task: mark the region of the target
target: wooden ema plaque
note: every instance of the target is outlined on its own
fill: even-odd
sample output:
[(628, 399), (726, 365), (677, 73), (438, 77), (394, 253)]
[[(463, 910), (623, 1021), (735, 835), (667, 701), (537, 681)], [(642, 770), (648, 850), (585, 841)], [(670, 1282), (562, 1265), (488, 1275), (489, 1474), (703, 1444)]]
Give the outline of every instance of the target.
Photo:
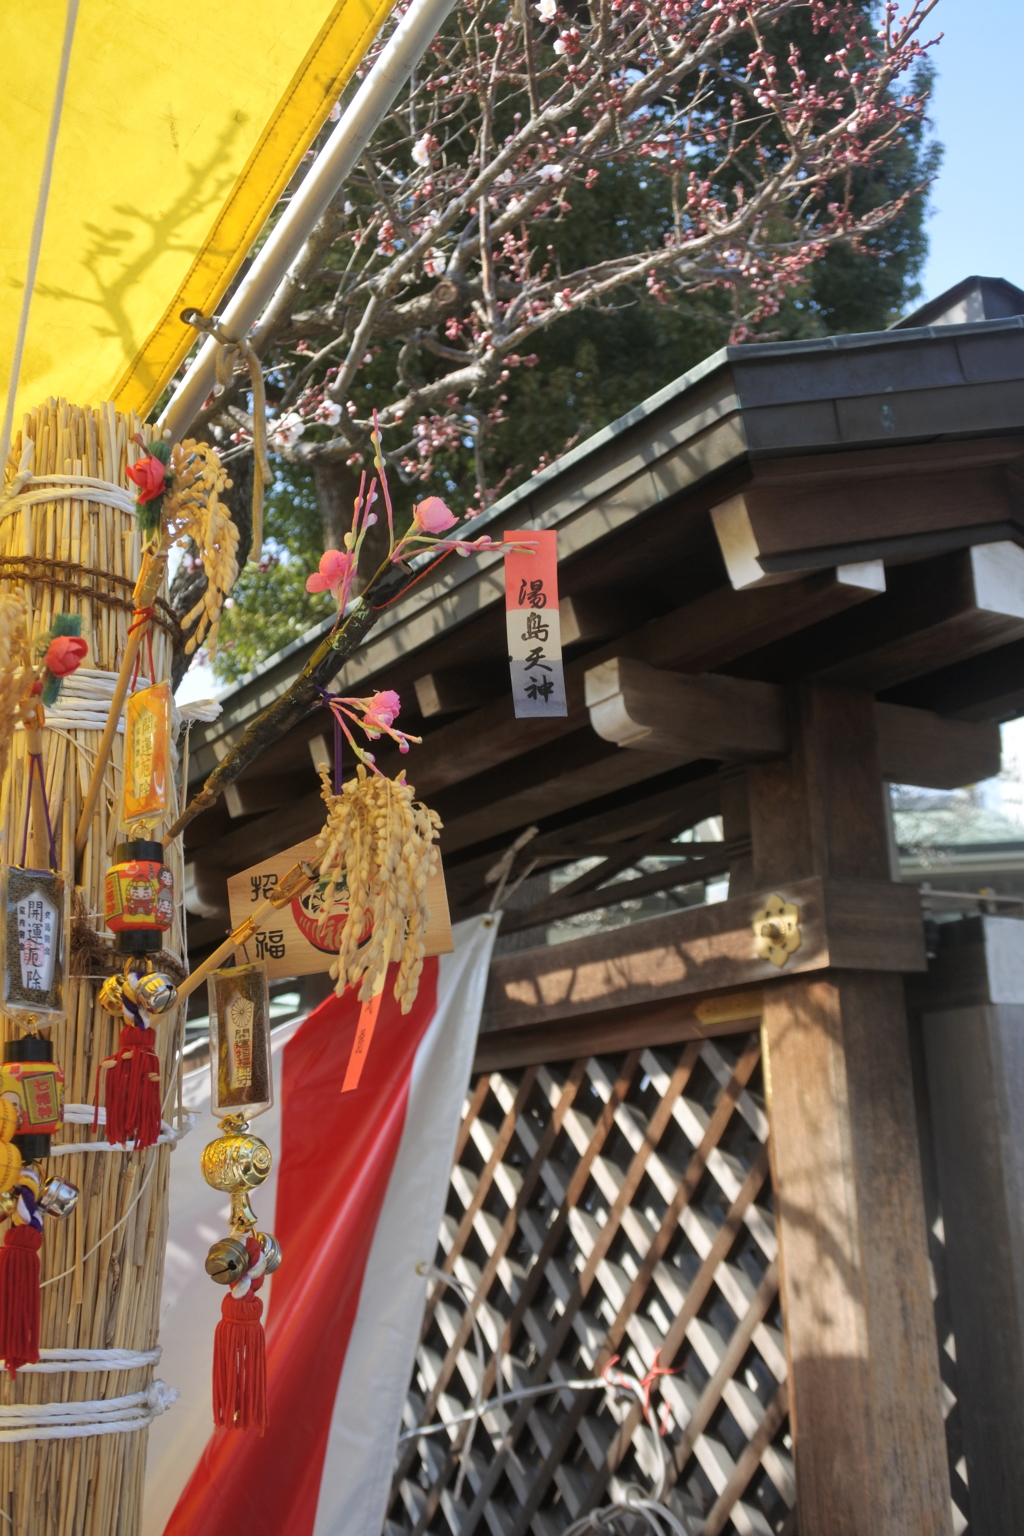
[[(344, 919), (334, 919), (322, 930), (318, 923), (319, 887), (314, 887), (304, 897), (272, 912), (247, 946), (251, 960), (266, 961), (269, 980), (327, 972), (337, 955), (337, 943), (330, 949), (333, 928)], [(316, 857), (316, 838), (311, 838), (231, 877), (227, 884), (232, 929), (238, 927), (271, 892), (286, 872), (299, 861)], [(426, 955), (451, 953), (453, 946), (446, 889), (440, 864), (428, 881), (427, 896), (430, 917), (425, 936)]]

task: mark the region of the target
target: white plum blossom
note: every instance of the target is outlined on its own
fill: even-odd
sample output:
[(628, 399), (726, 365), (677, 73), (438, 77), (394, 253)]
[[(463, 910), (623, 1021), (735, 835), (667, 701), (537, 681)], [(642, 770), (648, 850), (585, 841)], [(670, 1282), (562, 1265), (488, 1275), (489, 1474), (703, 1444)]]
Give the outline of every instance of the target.
[(340, 421), (342, 414), (342, 407), (337, 403), (326, 398), (317, 409), (316, 416), (317, 420), (329, 426), (335, 426)]
[(538, 173), (540, 179), (553, 181), (561, 179), (565, 173), (565, 168), (557, 164), (545, 164), (540, 169)]
[(543, 22), (548, 23), (554, 20), (558, 10), (556, 0), (539, 0), (539, 3), (535, 6), (537, 16)]
[(433, 142), (431, 133), (427, 132), (415, 141), (411, 153), (414, 164), (425, 168), (430, 165), (432, 146)]
[(282, 449), (290, 449), (301, 438), (305, 431), (305, 424), (299, 415), (294, 412), (288, 412), (276, 422), (269, 423), (269, 431), (272, 442)]

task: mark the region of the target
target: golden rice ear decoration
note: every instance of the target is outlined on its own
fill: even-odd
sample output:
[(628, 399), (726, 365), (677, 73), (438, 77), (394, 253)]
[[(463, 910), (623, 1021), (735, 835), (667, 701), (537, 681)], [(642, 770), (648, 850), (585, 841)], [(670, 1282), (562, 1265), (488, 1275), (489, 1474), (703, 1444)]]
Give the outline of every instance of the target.
[(0, 1145), (0, 1194), (9, 1192), (18, 1181), (21, 1173), (23, 1162), (19, 1148), (9, 1141), (2, 1141)]
[(208, 445), (190, 439), (173, 447), (169, 465), (172, 487), (164, 502), (163, 519), (172, 542), (195, 541), (207, 578), (207, 587), (199, 601), (181, 621), (185, 631), (197, 620), (197, 628), (186, 644), (186, 653), (191, 654), (206, 639), (211, 656), (214, 651), (222, 607), (238, 576), (237, 551), (239, 534), (227, 507), (219, 498), (221, 491), (232, 484), (216, 452)]
[(0, 1097), (0, 1143), (9, 1143), (17, 1132), (18, 1120), (18, 1108), (9, 1098)]
[(356, 776), (343, 784), (340, 793), (334, 795), (327, 771), (320, 771), (328, 821), (317, 840), (321, 881), (325, 881), (320, 921), (325, 924), (334, 911), (347, 911), (347, 920), (341, 931), (339, 958), (331, 970), (339, 996), (348, 984), (358, 989), (359, 1001), (366, 1002), (389, 959), (399, 962), (394, 993), (403, 1013), (409, 1012), (416, 997), (425, 954), (424, 935), (429, 917), (426, 894), (428, 876), (439, 860), (437, 839), (441, 824), (437, 814), (415, 800), (415, 789), (402, 779), (392, 781), (359, 765)]
[(18, 593), (0, 594), (0, 779), (6, 773), (21, 697), (25, 690), (31, 669), (31, 659), (28, 635), (28, 609), (24, 596)]

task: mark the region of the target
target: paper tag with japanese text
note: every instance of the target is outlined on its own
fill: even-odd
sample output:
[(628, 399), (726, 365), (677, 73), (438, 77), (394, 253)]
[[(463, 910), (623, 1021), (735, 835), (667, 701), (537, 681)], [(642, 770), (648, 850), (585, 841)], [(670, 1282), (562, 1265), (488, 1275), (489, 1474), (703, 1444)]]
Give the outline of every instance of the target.
[(507, 553), (505, 559), (506, 618), (510, 668), (516, 718), (559, 717), (567, 715), (560, 636), (557, 579), (557, 535), (555, 531), (522, 530), (504, 532), (505, 543), (534, 542), (535, 549)]

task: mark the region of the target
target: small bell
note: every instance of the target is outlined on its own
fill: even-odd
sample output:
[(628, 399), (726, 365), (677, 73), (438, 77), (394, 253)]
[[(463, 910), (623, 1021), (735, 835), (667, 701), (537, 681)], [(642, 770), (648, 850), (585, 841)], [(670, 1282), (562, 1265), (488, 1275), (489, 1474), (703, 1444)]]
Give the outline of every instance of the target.
[(249, 1267), (249, 1258), (245, 1243), (236, 1238), (228, 1237), (217, 1241), (211, 1246), (205, 1264), (206, 1271), (217, 1284), (234, 1285), (245, 1275)]
[(171, 1010), (177, 999), (177, 990), (169, 977), (163, 973), (152, 971), (141, 977), (136, 983), (135, 989), (139, 1005), (149, 1014), (161, 1014)]
[(45, 1182), (37, 1200), (37, 1207), (48, 1215), (57, 1219), (64, 1219), (74, 1211), (79, 1199), (79, 1191), (78, 1187), (55, 1175)]
[(121, 1018), (123, 1011), (123, 995), (124, 977), (120, 972), (104, 980), (97, 995), (97, 1002), (107, 1013), (117, 1018)]
[(269, 1275), (275, 1272), (282, 1262), (282, 1250), (279, 1242), (273, 1234), (254, 1231), (253, 1235), (260, 1244), (265, 1264), (265, 1273)]

